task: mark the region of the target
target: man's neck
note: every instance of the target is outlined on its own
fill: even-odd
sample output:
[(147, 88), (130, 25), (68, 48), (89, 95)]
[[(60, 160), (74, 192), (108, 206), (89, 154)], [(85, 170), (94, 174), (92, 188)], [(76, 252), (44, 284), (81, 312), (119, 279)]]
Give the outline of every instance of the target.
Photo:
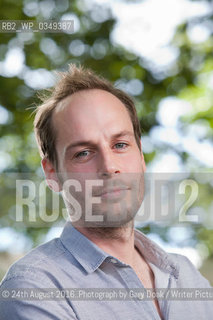
[(87, 228), (83, 227), (75, 226), (75, 228), (104, 251), (109, 254), (113, 256), (123, 262), (130, 265), (134, 264), (135, 255), (134, 238), (134, 229), (132, 223), (124, 227), (118, 228)]

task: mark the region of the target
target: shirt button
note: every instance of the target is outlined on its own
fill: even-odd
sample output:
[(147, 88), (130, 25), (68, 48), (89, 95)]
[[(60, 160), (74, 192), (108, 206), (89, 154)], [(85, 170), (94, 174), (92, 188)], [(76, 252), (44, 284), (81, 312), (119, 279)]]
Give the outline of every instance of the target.
[(112, 258), (111, 261), (111, 262), (115, 264), (116, 262), (117, 264), (117, 260), (116, 260)]

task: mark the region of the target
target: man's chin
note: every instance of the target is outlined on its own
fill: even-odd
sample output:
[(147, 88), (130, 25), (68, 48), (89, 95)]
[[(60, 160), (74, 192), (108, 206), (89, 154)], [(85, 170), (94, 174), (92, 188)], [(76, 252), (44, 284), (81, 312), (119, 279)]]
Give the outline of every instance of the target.
[(129, 212), (125, 213), (127, 214), (121, 213), (117, 213), (107, 212), (100, 214), (100, 211), (97, 215), (93, 213), (92, 218), (92, 219), (87, 216), (78, 220), (79, 221), (72, 222), (74, 226), (84, 227), (87, 228), (121, 228), (128, 225), (128, 224), (132, 224), (132, 220), (133, 221), (136, 214), (137, 213), (133, 214)]
[(106, 225), (108, 226), (100, 225), (90, 225), (84, 226), (75, 225), (73, 226), (80, 230), (83, 229), (88, 233), (94, 237), (96, 238), (105, 239), (120, 239), (124, 237), (127, 237), (132, 234), (134, 226), (134, 222), (132, 219), (131, 221), (121, 224), (115, 225), (117, 224)]
[(89, 221), (91, 222), (86, 221), (72, 222), (73, 225), (76, 226), (87, 228), (121, 228), (128, 225), (132, 220), (128, 220), (130, 221), (110, 221), (96, 222), (92, 221), (94, 222)]

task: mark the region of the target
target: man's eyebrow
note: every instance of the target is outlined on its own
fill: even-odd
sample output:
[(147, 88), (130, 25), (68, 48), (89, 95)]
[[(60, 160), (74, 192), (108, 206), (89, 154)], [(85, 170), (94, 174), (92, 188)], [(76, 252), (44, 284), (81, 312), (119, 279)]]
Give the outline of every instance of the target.
[[(85, 146), (90, 146), (94, 147), (96, 145), (93, 141), (89, 140), (81, 140), (74, 142), (68, 145), (68, 147), (66, 149), (66, 153), (72, 149), (76, 147)], [(134, 133), (130, 131), (126, 130), (122, 131), (111, 136), (112, 140), (114, 140), (120, 137), (128, 136), (133, 137), (134, 137)]]
[(73, 143), (72, 143), (69, 145), (68, 146), (66, 149), (66, 153), (72, 149), (76, 147), (83, 146), (93, 146), (94, 148), (95, 144), (95, 143), (90, 140), (81, 140), (83, 141), (79, 140), (81, 141), (77, 141)]
[(122, 131), (113, 135), (112, 134), (112, 139), (115, 139), (120, 137), (127, 136), (134, 137), (134, 133), (130, 131), (126, 130)]

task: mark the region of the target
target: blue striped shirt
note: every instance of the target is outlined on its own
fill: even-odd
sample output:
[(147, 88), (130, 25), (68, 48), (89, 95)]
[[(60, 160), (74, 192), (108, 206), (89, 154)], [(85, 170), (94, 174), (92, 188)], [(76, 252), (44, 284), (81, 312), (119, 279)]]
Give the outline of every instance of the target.
[[(45, 288), (62, 289), (69, 288), (69, 293), (64, 299), (57, 300), (53, 299), (46, 300), (26, 299), (0, 299), (0, 320), (7, 320), (39, 320), (69, 320), (73, 319), (92, 320), (161, 320), (154, 303), (150, 300), (140, 299), (118, 299), (119, 289), (135, 292), (140, 289), (144, 289), (143, 285), (132, 268), (102, 250), (77, 230), (68, 222), (65, 226), (60, 238), (54, 239), (34, 249), (24, 257), (11, 266), (0, 287), (1, 291), (6, 290), (18, 289), (22, 290), (26, 288)], [(155, 288), (210, 288), (210, 284), (195, 268), (187, 258), (181, 255), (167, 253), (142, 233), (135, 229), (135, 245), (152, 268), (155, 278)], [(213, 319), (213, 302), (204, 300), (189, 301), (185, 300), (173, 300), (166, 299), (158, 301), (164, 320), (170, 319), (174, 320), (187, 319), (199, 320), (203, 319), (207, 320)], [(87, 298), (96, 292), (107, 289), (115, 290), (115, 297), (110, 300), (97, 298), (93, 299)], [(81, 291), (88, 296), (82, 295), (80, 299), (72, 299), (73, 293), (70, 289), (85, 289)]]

